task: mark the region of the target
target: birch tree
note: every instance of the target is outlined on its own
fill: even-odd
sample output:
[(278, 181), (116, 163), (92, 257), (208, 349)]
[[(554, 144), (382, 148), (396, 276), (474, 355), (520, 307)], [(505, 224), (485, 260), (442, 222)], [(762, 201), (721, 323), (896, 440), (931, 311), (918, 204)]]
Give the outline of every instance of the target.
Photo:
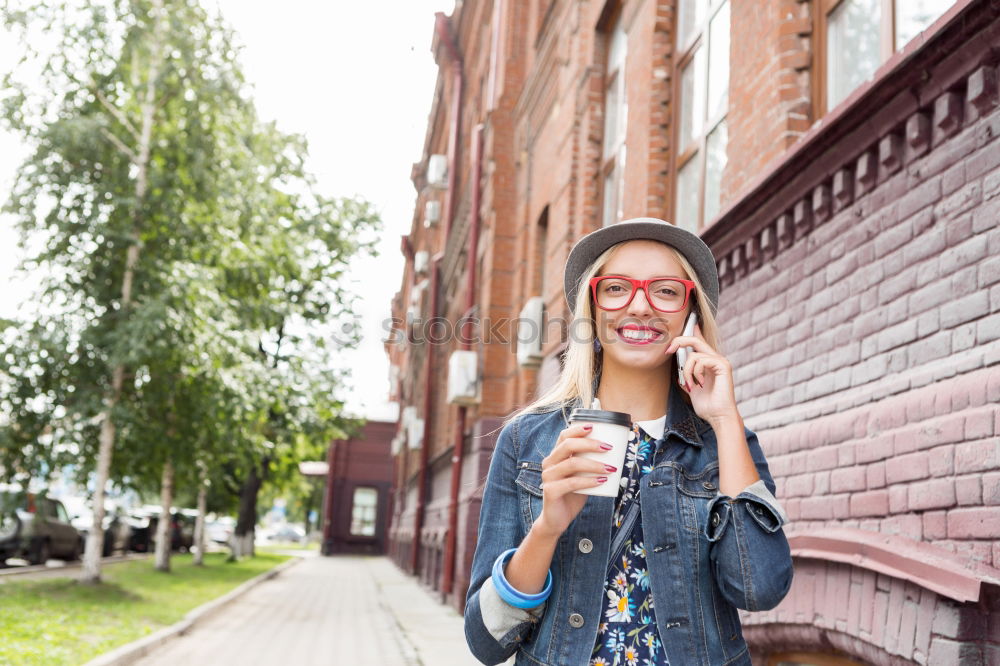
[[(94, 488), (94, 522), (86, 544), (83, 581), (99, 582), (105, 490), (110, 480), (147, 489), (158, 485), (164, 507), (160, 525), (167, 530), (175, 486), (198, 483), (198, 460), (207, 465), (210, 479), (219, 467), (238, 470), (246, 495), (277, 464), (342, 430), (346, 423), (335, 395), (344, 376), (336, 368), (335, 350), (351, 340), (330, 345), (322, 330), (352, 319), (352, 292), (338, 283), (352, 255), (372, 248), (379, 218), (368, 203), (320, 196), (305, 169), (306, 142), (258, 119), (238, 63), (234, 37), (218, 17), (209, 16), (196, 0), (85, 0), (69, 3), (4, 3), (5, 25), (21, 30), (26, 56), (21, 68), (3, 78), (0, 118), (32, 147), (5, 209), (17, 217), (29, 256), (24, 269), (43, 272), (43, 286), (27, 321), (8, 322), (0, 342), (0, 403), (11, 409), (8, 423), (0, 423), (0, 447), (29, 443), (28, 456), (2, 450), (5, 474), (44, 475), (63, 455)], [(169, 570), (169, 532), (157, 539), (167, 550), (156, 563)], [(29, 358), (15, 354), (18, 343), (36, 351)]]

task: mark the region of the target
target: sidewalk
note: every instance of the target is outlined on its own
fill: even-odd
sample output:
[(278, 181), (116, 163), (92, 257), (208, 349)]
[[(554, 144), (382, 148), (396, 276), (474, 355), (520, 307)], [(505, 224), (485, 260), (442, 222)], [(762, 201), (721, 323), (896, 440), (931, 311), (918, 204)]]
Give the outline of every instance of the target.
[(442, 605), (410, 576), (406, 576), (386, 558), (350, 556), (330, 557), (313, 556), (271, 580), (265, 582), (197, 626), (187, 635), (174, 639), (157, 652), (136, 663), (146, 666), (163, 666), (179, 664), (298, 665), (336, 664), (400, 666), (473, 666), (478, 663), (466, 648), (462, 619), (452, 608)]

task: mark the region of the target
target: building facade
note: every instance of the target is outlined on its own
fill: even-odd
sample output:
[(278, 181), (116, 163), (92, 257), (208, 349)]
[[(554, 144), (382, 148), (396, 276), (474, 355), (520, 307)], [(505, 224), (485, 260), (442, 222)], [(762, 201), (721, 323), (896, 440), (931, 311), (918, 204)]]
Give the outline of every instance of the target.
[(466, 0), (436, 19), (433, 49), (440, 70), (422, 158), (412, 169), (418, 196), (411, 231), (400, 242), (407, 266), (392, 308), (396, 327), (386, 346), (401, 414), (393, 444), (395, 467), (389, 551), (398, 564), (461, 609), (468, 582), (483, 482), (502, 419), (552, 383), (558, 373), (569, 317), (562, 293), (562, 267), (573, 243), (588, 231), (632, 217), (658, 216), (700, 234), (717, 258), (722, 286), (719, 314), (723, 352), (733, 365), (741, 414), (760, 439), (791, 522), (785, 527), (797, 566), (792, 591), (776, 610), (742, 615), (756, 663), (1000, 663), (1000, 113), (998, 105), (1000, 6), (996, 1), (806, 0)]
[(368, 421), (356, 437), (331, 442), (327, 452), (326, 484), (323, 509), (323, 537), (321, 550), (324, 555), (345, 554), (382, 554), (387, 552), (393, 465), (391, 450), (391, 441), (395, 433), (396, 423), (382, 421)]

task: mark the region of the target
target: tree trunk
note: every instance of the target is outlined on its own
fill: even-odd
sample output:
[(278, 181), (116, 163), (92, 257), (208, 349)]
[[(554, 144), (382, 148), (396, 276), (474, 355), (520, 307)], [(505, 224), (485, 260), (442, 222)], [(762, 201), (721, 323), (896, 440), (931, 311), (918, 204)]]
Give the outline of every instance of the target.
[(207, 486), (206, 471), (202, 465), (200, 472), (199, 487), (197, 502), (197, 507), (198, 515), (196, 521), (194, 535), (194, 548), (195, 550), (193, 562), (196, 566), (202, 566), (204, 563), (204, 556), (206, 540), (205, 537), (205, 521)]
[(304, 503), (303, 512), (304, 533), (307, 541), (311, 531), (310, 515), (312, 508), (312, 495), (311, 493)]
[[(231, 559), (254, 555), (254, 531), (257, 520), (257, 497), (262, 481), (263, 474), (258, 474), (257, 467), (251, 467), (247, 478), (242, 487), (240, 494), (239, 512), (232, 542), (232, 550)], [(266, 470), (267, 462), (262, 463), (262, 469)]]
[[(127, 249), (126, 260), (123, 276), (120, 309), (125, 314), (131, 306), (134, 275), (138, 264), (141, 242), (139, 237), (140, 211), (148, 186), (148, 169), (152, 140), (152, 133), (156, 100), (156, 85), (162, 60), (162, 43), (161, 34), (164, 27), (162, 7), (162, 2), (155, 2), (160, 17), (154, 29), (154, 43), (146, 85), (145, 95), (141, 105), (142, 127), (137, 149), (128, 155), (137, 169), (136, 175), (133, 238)], [(93, 502), (93, 523), (87, 538), (81, 582), (91, 584), (100, 582), (104, 533), (103, 528), (105, 489), (109, 475), (116, 432), (112, 413), (120, 400), (126, 367), (118, 362), (113, 369), (111, 387), (105, 399), (105, 407), (102, 418)]]
[(155, 569), (159, 571), (170, 572), (170, 557), (172, 541), (172, 527), (173, 519), (171, 508), (173, 501), (174, 470), (172, 462), (168, 460), (164, 465), (161, 484), (161, 512), (157, 527), (155, 554)]

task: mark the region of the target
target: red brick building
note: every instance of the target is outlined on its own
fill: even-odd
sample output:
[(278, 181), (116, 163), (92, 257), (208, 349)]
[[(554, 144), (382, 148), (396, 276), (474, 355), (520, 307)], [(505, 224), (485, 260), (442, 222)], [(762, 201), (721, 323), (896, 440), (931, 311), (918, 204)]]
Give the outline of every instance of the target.
[[(411, 232), (401, 240), (407, 269), (392, 308), (398, 325), (387, 347), (402, 417), (395, 440), (396, 469), (389, 553), (459, 608), (468, 583), (482, 484), (501, 419), (554, 380), (563, 346), (558, 323), (567, 319), (560, 270), (575, 239), (596, 228), (635, 216), (658, 216), (700, 233), (719, 261), (722, 351), (734, 366), (741, 414), (760, 439), (791, 522), (786, 527), (797, 567), (792, 592), (776, 610), (743, 615), (745, 633), (758, 663), (1000, 663), (1000, 125), (998, 98), (1000, 6), (995, 0), (922, 1), (879, 0), (467, 0), (436, 20), (433, 49), (440, 71), (422, 159), (412, 169), (418, 196)], [(545, 335), (539, 350), (517, 343), (512, 319), (535, 320), (542, 311)]]
[(324, 497), (322, 554), (327, 555), (346, 553), (360, 553), (381, 554), (387, 552), (387, 536), (390, 514), (390, 493), (393, 475), (393, 462), (390, 445), (396, 429), (396, 423), (380, 421), (368, 421), (358, 436), (347, 440), (336, 440), (330, 443), (327, 453), (326, 487)]

